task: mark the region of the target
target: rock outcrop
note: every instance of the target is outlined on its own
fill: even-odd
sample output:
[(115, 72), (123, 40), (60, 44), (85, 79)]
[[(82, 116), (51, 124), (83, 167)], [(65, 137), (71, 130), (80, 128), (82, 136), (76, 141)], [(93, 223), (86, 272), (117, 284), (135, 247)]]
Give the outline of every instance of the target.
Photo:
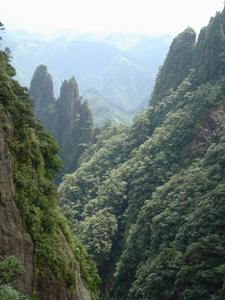
[[(6, 141), (9, 142), (13, 134), (13, 125), (9, 115), (0, 112), (0, 125), (1, 123), (0, 131), (0, 258), (10, 255), (15, 255), (25, 268), (26, 271), (16, 283), (16, 285), (23, 293), (28, 295), (31, 294), (33, 273), (33, 243), (29, 234), (24, 229), (19, 209), (17, 207), (14, 200), (15, 194), (15, 187), (13, 179), (13, 162), (7, 155)], [(5, 130), (4, 131), (1, 127), (4, 126)]]
[(93, 132), (93, 126), (92, 115), (89, 109), (87, 101), (83, 101), (79, 94), (78, 84), (73, 76), (70, 80), (64, 80), (61, 87), (59, 99), (55, 100), (53, 94), (53, 85), (51, 76), (48, 72), (46, 67), (40, 64), (37, 68), (33, 76), (30, 87), (30, 97), (32, 101), (34, 115), (43, 125), (46, 129), (52, 133), (58, 142), (60, 147), (60, 151), (59, 154), (63, 162), (63, 173), (67, 173), (76, 170), (79, 158), (88, 145), (92, 142)]

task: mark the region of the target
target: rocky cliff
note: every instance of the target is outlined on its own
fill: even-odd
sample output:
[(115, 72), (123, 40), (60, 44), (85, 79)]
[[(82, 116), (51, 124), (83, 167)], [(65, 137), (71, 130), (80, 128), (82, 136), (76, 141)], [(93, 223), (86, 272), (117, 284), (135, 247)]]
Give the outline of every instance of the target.
[[(26, 296), (41, 300), (54, 300), (58, 299), (71, 300), (89, 300), (98, 298), (97, 293), (98, 276), (96, 275), (95, 266), (71, 232), (70, 227), (59, 209), (58, 204), (56, 188), (54, 184), (54, 176), (60, 166), (60, 161), (57, 156), (57, 147), (51, 136), (34, 120), (27, 91), (11, 78), (16, 74), (9, 63), (8, 53), (1, 51), (0, 56), (0, 179), (0, 261), (13, 254), (25, 270), (21, 275), (10, 283)], [(0, 274), (0, 285), (3, 280), (4, 274)]]
[(30, 87), (30, 97), (32, 101), (34, 115), (43, 125), (46, 129), (52, 133), (59, 143), (60, 149), (59, 154), (63, 162), (63, 173), (67, 173), (76, 169), (80, 156), (87, 147), (92, 142), (93, 132), (93, 124), (91, 112), (90, 112), (87, 101), (83, 101), (79, 94), (78, 84), (73, 76), (70, 80), (64, 80), (60, 89), (60, 95), (58, 99), (54, 99), (53, 84), (51, 76), (48, 72), (46, 67), (40, 64), (37, 68), (33, 76)]
[(9, 114), (8, 115), (0, 111), (0, 125), (1, 123), (0, 132), (0, 176), (1, 180), (0, 185), (0, 255), (1, 259), (9, 255), (15, 255), (26, 269), (26, 272), (22, 275), (20, 279), (16, 284), (17, 287), (27, 295), (31, 294), (32, 288), (33, 266), (33, 256), (34, 246), (31, 238), (24, 228), (20, 212), (15, 203), (15, 186), (13, 178), (13, 162), (8, 155), (6, 144), (12, 139), (13, 133), (13, 124)]
[[(0, 179), (1, 177), (0, 192), (1, 205), (0, 214), (0, 257), (3, 258), (10, 255), (15, 255), (19, 261), (24, 266), (25, 271), (15, 283), (15, 286), (25, 295), (29, 296), (35, 291), (37, 299), (46, 300), (66, 299), (71, 300), (91, 300), (91, 293), (85, 286), (81, 276), (79, 265), (74, 263), (74, 255), (63, 234), (64, 233), (60, 233), (61, 237), (61, 246), (73, 265), (73, 271), (76, 277), (76, 285), (75, 289), (76, 293), (69, 292), (67, 285), (60, 279), (50, 277), (45, 274), (38, 273), (36, 279), (34, 275), (33, 261), (35, 248), (31, 237), (24, 228), (22, 219), (20, 214), (20, 210), (16, 207), (15, 198), (16, 189), (13, 179), (13, 162), (7, 155), (6, 143), (12, 139), (13, 135), (13, 123), (9, 116), (2, 114), (0, 116), (1, 124), (9, 128), (0, 131)], [(35, 285), (33, 288), (33, 279), (35, 278)]]

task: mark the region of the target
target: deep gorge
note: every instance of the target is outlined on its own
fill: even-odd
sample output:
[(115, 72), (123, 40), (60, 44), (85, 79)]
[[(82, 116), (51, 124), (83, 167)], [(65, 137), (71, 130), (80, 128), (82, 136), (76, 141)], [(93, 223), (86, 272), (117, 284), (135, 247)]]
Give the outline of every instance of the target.
[(225, 197), (225, 60), (225, 9), (215, 15), (196, 37), (195, 31), (189, 27), (177, 36), (172, 42), (166, 58), (158, 73), (152, 95), (147, 108), (136, 116), (131, 125), (108, 123), (100, 127), (95, 125), (88, 101), (80, 97), (78, 85), (75, 78), (63, 81), (59, 97), (55, 97), (53, 80), (45, 65), (38, 66), (33, 76), (29, 90), (20, 86), (14, 78), (15, 72), (10, 63), (10, 56), (6, 49), (0, 51), (0, 250), (0, 298), (14, 292), (14, 299), (50, 300), (101, 300), (221, 300), (225, 298), (225, 241), (224, 237)]

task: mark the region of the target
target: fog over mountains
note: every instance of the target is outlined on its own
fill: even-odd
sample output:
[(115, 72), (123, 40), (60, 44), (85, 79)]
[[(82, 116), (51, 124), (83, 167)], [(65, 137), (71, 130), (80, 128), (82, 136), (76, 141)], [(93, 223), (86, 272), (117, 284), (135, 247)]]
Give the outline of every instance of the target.
[(58, 95), (61, 83), (65, 78), (69, 78), (75, 76), (79, 86), (81, 95), (88, 99), (95, 120), (99, 125), (106, 120), (127, 122), (136, 112), (141, 110), (149, 100), (158, 67), (162, 64), (168, 49), (171, 37), (166, 35), (157, 37), (148, 37), (135, 34), (131, 34), (113, 33), (108, 35), (100, 36), (92, 34), (84, 34), (80, 35), (73, 31), (68, 30), (66, 31), (58, 32), (53, 36), (48, 39), (40, 34), (31, 34), (25, 31), (11, 32), (4, 33), (4, 42), (11, 50), (13, 59), (12, 63), (17, 70), (17, 78), (22, 85), (29, 86), (35, 68), (40, 64), (45, 64), (53, 77), (55, 89), (55, 94)]

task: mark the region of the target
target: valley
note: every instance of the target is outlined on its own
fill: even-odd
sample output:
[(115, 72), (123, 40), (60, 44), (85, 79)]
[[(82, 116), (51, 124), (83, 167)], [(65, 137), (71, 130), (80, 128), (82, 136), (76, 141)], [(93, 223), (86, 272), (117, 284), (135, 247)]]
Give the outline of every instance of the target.
[[(63, 39), (60, 33), (46, 41), (43, 36), (19, 32), (9, 32), (4, 36), (4, 28), (1, 22), (0, 81), (0, 300), (224, 300), (225, 294), (225, 138), (225, 8), (215, 14), (198, 33), (189, 26), (170, 41), (170, 37), (164, 35), (150, 38), (138, 35), (126, 35), (113, 33), (100, 38), (89, 34), (80, 35), (70, 31)], [(5, 46), (12, 48), (12, 54)]]

